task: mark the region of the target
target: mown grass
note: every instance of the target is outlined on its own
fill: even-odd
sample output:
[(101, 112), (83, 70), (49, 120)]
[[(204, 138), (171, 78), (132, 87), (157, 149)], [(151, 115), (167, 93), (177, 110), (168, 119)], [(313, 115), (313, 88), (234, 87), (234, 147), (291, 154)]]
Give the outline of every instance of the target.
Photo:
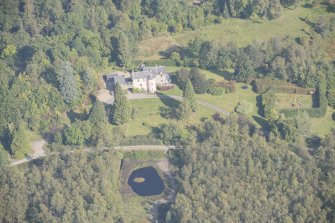
[(328, 107), (325, 117), (321, 118), (312, 118), (310, 119), (311, 123), (311, 131), (312, 133), (321, 137), (323, 137), (329, 134), (330, 130), (334, 128), (335, 128), (335, 121), (333, 120), (332, 119), (332, 115), (335, 111), (335, 109)]
[(154, 130), (162, 124), (174, 123), (181, 126), (184, 126), (190, 123), (195, 124), (200, 123), (200, 119), (203, 117), (207, 118), (212, 116), (216, 112), (200, 105), (198, 110), (196, 114), (192, 114), (188, 122), (178, 121), (175, 116), (176, 114), (176, 110), (179, 104), (179, 102), (173, 99), (140, 99), (138, 100), (130, 100), (129, 103), (131, 107), (137, 109), (137, 114), (130, 120), (129, 125), (127, 132), (127, 136), (146, 135), (150, 134)]
[(312, 8), (312, 9), (299, 6), (295, 10), (288, 9), (284, 9), (282, 16), (278, 19), (267, 21), (257, 21), (230, 18), (222, 20), (222, 23), (203, 27), (195, 31), (189, 31), (173, 35), (167, 34), (157, 37), (150, 38), (142, 41), (139, 45), (138, 60), (157, 60), (163, 58), (163, 57), (160, 53), (174, 46), (186, 46), (190, 40), (196, 37), (200, 37), (205, 39), (217, 41), (223, 43), (233, 42), (240, 46), (245, 46), (253, 41), (261, 41), (270, 39), (273, 37), (282, 37), (286, 36), (297, 37), (305, 35), (309, 32), (310, 26), (300, 18), (305, 18), (314, 19), (321, 15), (327, 14), (325, 9), (320, 7)]

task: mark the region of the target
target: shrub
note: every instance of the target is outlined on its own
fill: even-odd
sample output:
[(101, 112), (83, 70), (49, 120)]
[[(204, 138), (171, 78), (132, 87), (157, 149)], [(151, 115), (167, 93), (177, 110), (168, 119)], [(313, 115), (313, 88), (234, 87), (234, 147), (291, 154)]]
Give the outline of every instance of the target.
[(331, 89), (333, 90), (329, 90), (327, 93), (327, 97), (329, 105), (335, 108), (335, 89)]
[(225, 81), (217, 82), (213, 85), (216, 87), (220, 87), (225, 89), (225, 93), (231, 93), (236, 91), (236, 81), (232, 80), (228, 82)]
[(208, 89), (208, 93), (212, 95), (222, 95), (223, 94), (223, 90), (221, 88), (217, 87), (211, 87)]
[(137, 88), (132, 88), (132, 93), (142, 93), (145, 92), (141, 89)]
[(239, 114), (245, 115), (250, 113), (251, 112), (253, 107), (252, 104), (244, 101), (240, 101), (235, 109), (235, 113), (236, 112)]
[(157, 86), (157, 89), (161, 91), (167, 91), (173, 89), (174, 89), (175, 86), (173, 85), (167, 85), (165, 86)]

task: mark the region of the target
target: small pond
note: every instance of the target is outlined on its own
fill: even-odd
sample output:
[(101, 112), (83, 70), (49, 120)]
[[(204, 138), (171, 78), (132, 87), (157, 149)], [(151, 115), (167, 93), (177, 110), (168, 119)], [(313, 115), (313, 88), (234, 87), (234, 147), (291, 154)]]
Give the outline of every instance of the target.
[(137, 169), (132, 172), (128, 179), (128, 184), (137, 195), (144, 196), (150, 196), (157, 195), (162, 193), (164, 189), (164, 184), (161, 178), (157, 172), (153, 167), (145, 167), (143, 168)]

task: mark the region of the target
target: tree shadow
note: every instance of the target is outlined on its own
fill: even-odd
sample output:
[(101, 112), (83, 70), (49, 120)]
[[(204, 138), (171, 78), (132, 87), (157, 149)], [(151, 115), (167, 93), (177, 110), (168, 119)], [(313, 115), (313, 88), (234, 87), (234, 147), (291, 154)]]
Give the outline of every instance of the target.
[(321, 145), (321, 138), (319, 136), (313, 135), (308, 137), (307, 137), (305, 141), (306, 144), (308, 148), (311, 148), (315, 150), (316, 149), (320, 147)]
[(177, 119), (178, 117), (178, 110), (180, 105), (180, 101), (168, 95), (161, 93), (157, 93), (157, 95), (161, 101), (161, 102), (165, 105), (160, 107), (160, 114), (163, 118), (170, 119)]
[(262, 97), (263, 96), (260, 95), (256, 96), (256, 100), (257, 114), (263, 117), (264, 117), (264, 109), (262, 105)]
[(270, 131), (270, 126), (267, 120), (261, 117), (257, 116), (252, 116), (252, 117), (261, 127), (266, 138), (268, 138)]
[(170, 57), (173, 52), (182, 52), (183, 50), (183, 48), (179, 46), (174, 45), (172, 46), (167, 49), (163, 51), (160, 51), (159, 54), (161, 56), (165, 59), (171, 58)]
[(228, 81), (233, 80), (233, 74), (230, 72), (226, 70), (211, 70), (213, 69), (209, 70), (209, 71), (222, 77), (226, 80)]
[(326, 7), (326, 11), (329, 13), (334, 13), (335, 11), (335, 3), (334, 3), (330, 1), (323, 1), (319, 4), (321, 5), (325, 7)]
[(67, 112), (66, 113), (71, 122), (72, 123), (78, 120), (81, 121), (83, 121), (87, 119), (88, 118), (88, 114), (86, 112), (80, 113), (75, 112), (72, 110), (71, 110)]

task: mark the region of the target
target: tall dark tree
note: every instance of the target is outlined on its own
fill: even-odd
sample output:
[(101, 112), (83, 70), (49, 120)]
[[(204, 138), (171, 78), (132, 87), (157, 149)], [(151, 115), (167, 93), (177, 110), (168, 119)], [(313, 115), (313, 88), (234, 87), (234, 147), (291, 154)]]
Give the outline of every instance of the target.
[(73, 69), (70, 63), (68, 62), (64, 62), (61, 66), (61, 68), (58, 74), (59, 88), (60, 91), (64, 98), (65, 103), (70, 104), (75, 103), (78, 98), (79, 98), (79, 94), (75, 77), (73, 73)]
[(200, 72), (200, 70), (196, 68), (192, 68), (189, 76), (194, 88), (195, 93), (199, 94), (203, 94), (207, 92), (209, 85), (209, 84), (204, 74)]
[(180, 120), (187, 120), (189, 119), (192, 112), (192, 111), (189, 100), (184, 100), (180, 103), (178, 111), (178, 116)]
[(112, 38), (113, 49), (112, 56), (114, 60), (115, 60), (117, 65), (122, 67), (128, 65), (130, 61), (130, 49), (128, 39), (124, 32), (120, 31)]
[(195, 112), (198, 110), (198, 105), (195, 94), (193, 87), (193, 86), (190, 80), (188, 79), (185, 86), (183, 93), (183, 100), (188, 100), (188, 102), (192, 111)]
[(247, 54), (242, 51), (241, 52), (237, 60), (235, 68), (235, 73), (234, 71), (235, 78), (237, 81), (241, 81), (246, 82), (249, 77), (253, 77), (254, 75), (254, 68), (251, 61), (247, 55)]
[(128, 103), (127, 98), (124, 93), (120, 85), (118, 84), (117, 83), (114, 92), (114, 102), (112, 110), (112, 123), (116, 125), (121, 125), (128, 122), (130, 117), (130, 109)]

